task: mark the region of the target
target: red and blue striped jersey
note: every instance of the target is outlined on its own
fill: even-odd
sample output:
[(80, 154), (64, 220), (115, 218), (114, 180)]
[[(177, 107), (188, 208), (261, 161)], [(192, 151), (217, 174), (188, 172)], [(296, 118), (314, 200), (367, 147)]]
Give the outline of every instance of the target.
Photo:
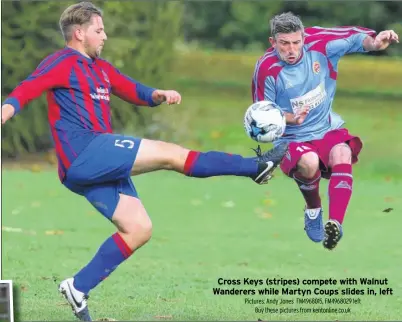
[(156, 106), (152, 99), (152, 94), (155, 89), (144, 85), (125, 75), (105, 60), (88, 58), (72, 48), (67, 47), (45, 58), (31, 75), (17, 86), (2, 104), (10, 104), (14, 106), (17, 114), (31, 101), (46, 91), (48, 106), (48, 117), (59, 165), (59, 177), (63, 182), (67, 170), (78, 155), (90, 142), (98, 134), (112, 132), (110, 105), (110, 95), (113, 94), (128, 102), (141, 106)]

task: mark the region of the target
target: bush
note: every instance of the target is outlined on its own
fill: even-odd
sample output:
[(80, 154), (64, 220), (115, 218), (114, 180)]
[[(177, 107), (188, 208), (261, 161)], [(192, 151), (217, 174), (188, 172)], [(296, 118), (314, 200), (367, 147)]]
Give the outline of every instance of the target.
[[(180, 29), (182, 13), (182, 4), (177, 2), (163, 2), (149, 1), (135, 2), (93, 1), (103, 9), (105, 28), (109, 39), (106, 45), (103, 56), (118, 67), (121, 71), (148, 85), (157, 87), (165, 85), (167, 72), (174, 57), (174, 44), (180, 34)], [(2, 6), (2, 29), (3, 33), (2, 72), (3, 77), (2, 96), (3, 100), (19, 83), (30, 75), (40, 62), (48, 55), (64, 46), (64, 42), (58, 29), (59, 18), (62, 12), (72, 2), (4, 2)], [(49, 128), (47, 122), (47, 107), (44, 95), (42, 97), (30, 103), (23, 112), (13, 119), (3, 128), (2, 143), (4, 156), (16, 156), (24, 153), (41, 151), (51, 146), (51, 140)], [(112, 103), (113, 124), (116, 130), (145, 131), (145, 120), (147, 116), (142, 116), (141, 110), (116, 98)]]

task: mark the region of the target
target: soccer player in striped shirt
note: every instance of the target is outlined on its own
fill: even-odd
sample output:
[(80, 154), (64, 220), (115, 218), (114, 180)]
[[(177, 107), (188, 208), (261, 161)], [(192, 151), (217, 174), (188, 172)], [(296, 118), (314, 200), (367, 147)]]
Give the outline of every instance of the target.
[(66, 41), (66, 47), (43, 60), (34, 72), (14, 89), (2, 105), (2, 124), (19, 112), (32, 100), (47, 92), (48, 116), (58, 159), (58, 172), (61, 182), (71, 191), (86, 198), (94, 207), (117, 227), (117, 232), (105, 240), (91, 261), (73, 277), (66, 279), (60, 283), (59, 290), (66, 298), (78, 318), (85, 321), (91, 320), (87, 303), (88, 293), (110, 274), (136, 250), (145, 244), (151, 237), (152, 223), (139, 198), (130, 176), (163, 169), (175, 171), (190, 177), (202, 178), (227, 175), (248, 177), (260, 184), (267, 183), (274, 169), (278, 166), (286, 151), (286, 144), (251, 158), (214, 151), (205, 153), (189, 150), (175, 144), (132, 137), (112, 133), (109, 95), (113, 94), (129, 102), (144, 106), (156, 106), (162, 103), (179, 104), (181, 100), (180, 94), (172, 90), (160, 90), (146, 86), (123, 74), (108, 62), (99, 58), (106, 39), (101, 10), (88, 2), (83, 2), (68, 7), (60, 17), (60, 27)]
[[(291, 13), (284, 13), (271, 19), (271, 33), (270, 42), (272, 46), (257, 62), (252, 83), (252, 93), (253, 101), (268, 100), (275, 102), (286, 113), (287, 125), (284, 135), (273, 144), (289, 143), (289, 149), (280, 166), (284, 173), (295, 180), (306, 202), (305, 215), (305, 230), (309, 238), (315, 242), (323, 242), (323, 246), (328, 249), (334, 249), (343, 235), (342, 225), (348, 204), (352, 194), (352, 164), (357, 162), (362, 143), (359, 137), (351, 135), (344, 126), (344, 122), (340, 116), (333, 112), (332, 105), (335, 93), (339, 58), (347, 54), (383, 50), (393, 42), (398, 42), (398, 35), (392, 30), (381, 31), (376, 37), (374, 31), (366, 28), (352, 27), (322, 28), (323, 27), (304, 28), (301, 20)], [(329, 221), (323, 226), (321, 201), (319, 191), (319, 184), (321, 176), (329, 180)]]

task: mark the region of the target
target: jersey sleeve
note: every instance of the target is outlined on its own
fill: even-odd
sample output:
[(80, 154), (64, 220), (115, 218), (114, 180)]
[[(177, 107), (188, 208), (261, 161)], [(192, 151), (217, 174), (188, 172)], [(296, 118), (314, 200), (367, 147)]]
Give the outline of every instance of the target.
[(364, 33), (357, 33), (344, 38), (339, 39), (335, 40), (329, 41), (326, 46), (327, 55), (330, 57), (335, 56), (342, 56), (353, 53), (363, 53), (367, 52), (363, 46), (363, 42), (365, 38), (370, 36)]
[(310, 27), (305, 29), (305, 44), (310, 48), (314, 48), (324, 53), (329, 57), (341, 57), (348, 54), (355, 53), (365, 53), (366, 51), (363, 46), (364, 39), (369, 36), (373, 37), (377, 34), (375, 31), (367, 28), (355, 26), (345, 26), (329, 28), (320, 27), (316, 26), (317, 27)]
[(268, 59), (257, 62), (255, 68), (252, 86), (252, 98), (254, 103), (258, 101), (265, 100), (276, 102), (276, 78), (282, 66), (277, 65), (274, 57), (274, 61)]
[(107, 73), (112, 87), (112, 93), (122, 99), (130, 103), (140, 106), (149, 106), (151, 107), (159, 105), (153, 101), (152, 97), (152, 93), (157, 89), (149, 87), (124, 74), (118, 69), (106, 61), (102, 61), (103, 65), (102, 67), (105, 67)]
[(68, 69), (69, 61), (65, 60), (66, 61), (48, 63), (42, 62), (30, 76), (19, 84), (7, 97), (3, 103), (12, 105), (15, 109), (15, 114), (19, 113), (29, 102), (39, 97), (45, 92), (53, 88), (62, 87), (67, 86), (68, 80)]
[(266, 100), (274, 102), (276, 101), (276, 96), (275, 81), (272, 76), (267, 76), (262, 84), (263, 88), (264, 98), (264, 100)]

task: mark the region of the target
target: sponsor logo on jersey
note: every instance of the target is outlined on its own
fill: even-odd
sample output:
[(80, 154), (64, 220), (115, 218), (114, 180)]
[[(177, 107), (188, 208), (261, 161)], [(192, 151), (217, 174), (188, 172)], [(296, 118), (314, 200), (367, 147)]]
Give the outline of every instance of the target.
[(296, 113), (300, 110), (308, 106), (310, 110), (314, 109), (325, 101), (327, 95), (324, 82), (321, 82), (316, 88), (308, 92), (302, 96), (291, 99), (290, 100), (291, 106), (293, 110), (294, 113)]
[(93, 100), (101, 100), (110, 101), (109, 90), (101, 87), (97, 87), (96, 89), (96, 93), (91, 93), (90, 95)]

